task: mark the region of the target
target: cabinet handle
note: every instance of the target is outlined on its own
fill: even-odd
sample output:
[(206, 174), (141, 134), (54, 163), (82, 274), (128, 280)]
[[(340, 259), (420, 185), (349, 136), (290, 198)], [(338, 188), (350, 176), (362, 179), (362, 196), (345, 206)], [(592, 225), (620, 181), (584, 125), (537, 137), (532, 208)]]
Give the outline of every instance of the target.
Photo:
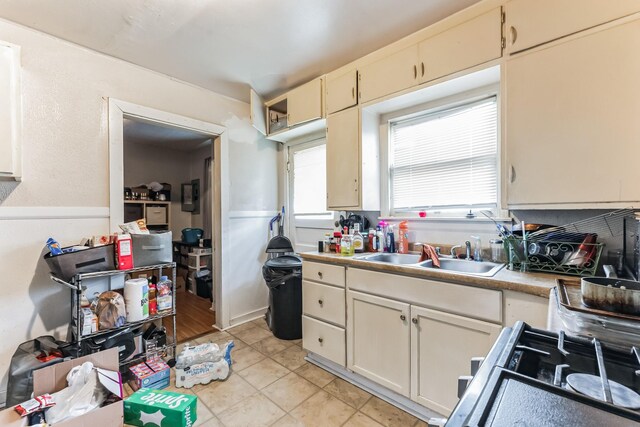
[(401, 314), (400, 317), (401, 320), (404, 321), (406, 320), (406, 316), (403, 314)]
[(319, 298), (318, 303), (321, 307), (323, 305), (323, 301), (324, 300), (320, 299)]
[(416, 318), (412, 318), (412, 323), (414, 324), (418, 324), (418, 319)]
[(321, 345), (323, 342), (323, 338), (318, 338), (318, 341)]
[(317, 273), (319, 278), (322, 279), (323, 277), (323, 273), (321, 272), (319, 272)]
[(352, 98), (356, 99), (355, 98), (355, 87), (352, 87)]
[(514, 26), (510, 26), (510, 30), (511, 42), (512, 46), (516, 42), (518, 35), (517, 30)]
[(514, 166), (512, 165), (511, 164), (510, 171), (510, 183), (514, 183), (516, 178), (516, 171)]
[(415, 64), (413, 67), (414, 75), (414, 79), (418, 78), (417, 77), (417, 67)]
[(421, 62), (421, 77), (424, 77), (425, 73), (425, 67), (424, 62)]

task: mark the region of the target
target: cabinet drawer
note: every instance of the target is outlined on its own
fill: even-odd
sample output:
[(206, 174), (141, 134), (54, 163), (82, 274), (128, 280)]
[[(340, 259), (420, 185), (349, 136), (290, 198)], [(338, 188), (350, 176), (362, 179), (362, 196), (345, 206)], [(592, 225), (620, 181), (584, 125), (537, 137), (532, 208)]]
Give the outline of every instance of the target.
[(303, 335), (303, 348), (311, 352), (315, 353), (340, 365), (345, 367), (346, 355), (346, 351), (345, 330), (303, 315), (302, 319)]
[(152, 225), (167, 224), (167, 208), (164, 206), (148, 206), (146, 209), (146, 220), (147, 224)]
[(345, 325), (345, 290), (331, 286), (314, 283), (304, 280), (303, 283), (303, 313), (310, 316), (344, 327)]
[(344, 267), (327, 264), (311, 262), (305, 262), (303, 264), (303, 278), (307, 280), (311, 280), (345, 288), (345, 269)]

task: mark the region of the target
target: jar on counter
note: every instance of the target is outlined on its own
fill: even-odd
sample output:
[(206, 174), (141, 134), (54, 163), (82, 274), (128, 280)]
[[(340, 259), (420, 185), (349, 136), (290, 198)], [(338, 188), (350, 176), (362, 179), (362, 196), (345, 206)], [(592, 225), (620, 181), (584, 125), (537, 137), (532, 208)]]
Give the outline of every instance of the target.
[(492, 262), (499, 263), (505, 263), (506, 261), (503, 241), (499, 239), (490, 239), (491, 258)]

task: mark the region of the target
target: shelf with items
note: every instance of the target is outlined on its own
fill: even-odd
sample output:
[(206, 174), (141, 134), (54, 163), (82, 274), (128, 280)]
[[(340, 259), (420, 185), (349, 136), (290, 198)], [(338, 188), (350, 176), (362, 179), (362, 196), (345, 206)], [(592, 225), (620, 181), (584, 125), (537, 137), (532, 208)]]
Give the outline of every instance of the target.
[(169, 228), (171, 220), (170, 207), (171, 202), (167, 201), (139, 200), (125, 200), (124, 218), (127, 223), (142, 218), (144, 218), (148, 227), (165, 229)]
[[(172, 324), (171, 338), (164, 347), (172, 351), (165, 351), (171, 358), (175, 358), (175, 348), (177, 344), (176, 321), (176, 264), (172, 262), (138, 267), (126, 270), (108, 270), (96, 272), (76, 274), (71, 280), (67, 281), (61, 279), (53, 274), (50, 274), (51, 279), (55, 282), (69, 288), (71, 292), (70, 321), (70, 328), (69, 341), (77, 347), (76, 352), (78, 356), (82, 356), (84, 351), (82, 342), (91, 338), (102, 337), (115, 332), (136, 328), (166, 318), (171, 318)], [(107, 278), (118, 275), (130, 275), (135, 273), (156, 270), (159, 277), (164, 276), (163, 272), (171, 269), (172, 283), (172, 305), (170, 311), (164, 311), (137, 321), (127, 322), (120, 326), (99, 330), (86, 334), (82, 334), (82, 312), (81, 299), (83, 291), (83, 281), (102, 278)], [(120, 361), (120, 366), (126, 366), (140, 359), (135, 358)], [(109, 280), (108, 291), (112, 291), (111, 281)]]

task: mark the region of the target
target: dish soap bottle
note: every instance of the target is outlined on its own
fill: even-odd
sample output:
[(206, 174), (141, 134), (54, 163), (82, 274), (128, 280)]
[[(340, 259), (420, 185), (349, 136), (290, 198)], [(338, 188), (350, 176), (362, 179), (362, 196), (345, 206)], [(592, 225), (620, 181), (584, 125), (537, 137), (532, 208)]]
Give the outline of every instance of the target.
[(364, 251), (364, 239), (361, 233), (360, 232), (360, 225), (361, 224), (358, 223), (354, 224), (354, 231), (352, 244), (355, 253), (363, 253)]
[(403, 221), (399, 223), (398, 246), (398, 253), (404, 254), (408, 254), (408, 221)]
[(345, 226), (344, 228), (340, 246), (341, 248), (341, 254), (346, 256), (351, 255), (352, 245), (352, 241), (351, 237), (348, 233), (348, 228)]

